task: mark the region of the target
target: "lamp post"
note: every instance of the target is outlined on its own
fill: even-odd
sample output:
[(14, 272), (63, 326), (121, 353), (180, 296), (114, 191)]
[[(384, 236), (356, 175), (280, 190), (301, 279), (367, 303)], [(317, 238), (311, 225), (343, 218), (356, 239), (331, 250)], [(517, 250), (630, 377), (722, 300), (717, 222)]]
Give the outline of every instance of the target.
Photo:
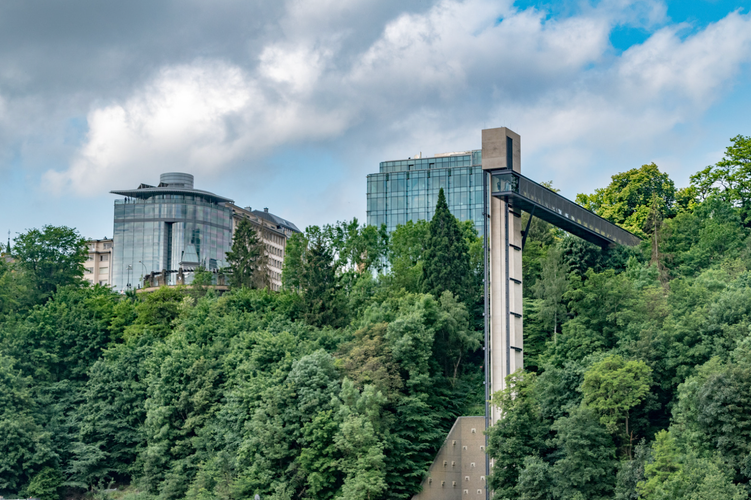
[(145, 265), (142, 261), (139, 260), (138, 262), (143, 266), (144, 272), (141, 278), (142, 287), (144, 284), (144, 280), (143, 282), (147, 269)]

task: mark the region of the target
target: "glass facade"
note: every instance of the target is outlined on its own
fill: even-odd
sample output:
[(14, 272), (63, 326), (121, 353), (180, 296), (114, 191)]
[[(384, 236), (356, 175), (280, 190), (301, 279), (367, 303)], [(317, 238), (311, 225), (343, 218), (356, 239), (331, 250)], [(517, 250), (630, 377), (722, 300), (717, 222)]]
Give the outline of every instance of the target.
[[(232, 228), (232, 210), (209, 193), (186, 189), (160, 190), (147, 185), (147, 189), (134, 190), (133, 195), (115, 201), (114, 216), (114, 249), (112, 281), (115, 290), (122, 291), (130, 282), (132, 289), (142, 284), (142, 277), (154, 271), (176, 271), (180, 268), (194, 268), (201, 264), (210, 270), (225, 266), (225, 253), (231, 248)], [(177, 272), (169, 274), (169, 284), (176, 284)]]
[(381, 162), (379, 173), (367, 175), (367, 224), (378, 226), (385, 223), (389, 232), (395, 230), (397, 225), (403, 224), (407, 221), (430, 220), (434, 212), (439, 190), (443, 187), (450, 211), (461, 221), (473, 220), (479, 234), (483, 234), (483, 204), (481, 151), (477, 150), (464, 153), (457, 153), (444, 156)]

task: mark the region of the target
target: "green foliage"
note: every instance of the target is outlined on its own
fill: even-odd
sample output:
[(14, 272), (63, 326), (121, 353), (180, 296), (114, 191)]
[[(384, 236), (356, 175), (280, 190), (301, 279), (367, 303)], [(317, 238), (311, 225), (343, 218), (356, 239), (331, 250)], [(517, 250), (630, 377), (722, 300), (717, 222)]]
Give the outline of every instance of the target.
[(412, 293), (418, 293), (422, 290), (423, 270), (423, 256), (426, 251), (429, 233), (429, 225), (424, 219), (416, 222), (408, 221), (403, 225), (399, 225), (391, 235), (390, 248), (390, 254), (392, 285), (395, 290), (403, 289)]
[(723, 159), (716, 164), (705, 168), (691, 177), (692, 185), (702, 200), (712, 196), (716, 196), (731, 204), (740, 208), (741, 216), (747, 225), (751, 222), (751, 170), (751, 137), (739, 135), (729, 140), (733, 143), (727, 147)]
[(574, 409), (570, 416), (558, 419), (551, 428), (557, 433), (551, 443), (558, 449), (556, 455), (560, 456), (553, 466), (553, 491), (560, 498), (576, 498), (577, 494), (583, 499), (597, 499), (610, 497), (614, 491), (615, 467), (615, 447), (606, 429), (599, 424), (596, 414), (586, 407)]
[[(154, 292), (140, 296), (140, 302), (135, 306), (135, 316), (130, 324), (125, 327), (123, 335), (126, 339), (135, 338), (149, 333), (159, 337), (165, 337), (171, 332), (173, 324), (180, 314), (180, 309), (186, 298), (182, 289), (164, 286)], [(130, 311), (122, 311), (126, 314)]]
[(44, 428), (38, 417), (39, 408), (33, 393), (33, 378), (23, 376), (17, 368), (13, 359), (0, 353), (0, 491), (18, 491), (46, 465), (54, 463), (56, 456), (50, 435)]
[(62, 475), (57, 469), (50, 467), (45, 467), (33, 477), (26, 488), (26, 494), (30, 497), (37, 498), (40, 500), (56, 500), (59, 498), (63, 483), (63, 479)]
[(247, 219), (241, 219), (234, 233), (231, 251), (226, 253), (226, 257), (231, 272), (230, 282), (233, 287), (243, 287), (261, 289), (266, 287), (268, 283), (267, 266), (268, 259), (265, 246), (260, 236)]
[(429, 234), (426, 242), (423, 263), (423, 288), (426, 293), (430, 293), (437, 297), (441, 296), (444, 291), (450, 291), (461, 300), (466, 303), (472, 296), (471, 290), (469, 249), (457, 220), (450, 212), (442, 188), (439, 193), (435, 211), (429, 225)]
[(63, 226), (52, 226), (48, 225), (38, 229), (32, 229), (14, 238), (13, 253), (13, 258), (17, 260), (18, 266), (28, 274), (31, 286), (36, 291), (36, 302), (42, 302), (50, 298), (58, 287), (69, 285), (79, 285), (83, 283), (84, 263), (87, 259), (88, 253), (85, 240), (73, 229)]
[(288, 238), (285, 249), (285, 257), (282, 278), (283, 285), (286, 289), (298, 291), (302, 290), (302, 282), (301, 282), (306, 253), (308, 245), (308, 240), (303, 233), (295, 233)]
[(384, 224), (379, 229), (374, 226), (361, 226), (355, 217), (350, 221), (339, 221), (333, 225), (327, 225), (322, 228), (322, 237), (326, 240), (336, 256), (338, 267), (345, 271), (355, 271), (359, 272), (370, 271), (381, 271), (386, 264), (386, 255), (388, 248), (389, 237)]
[[(426, 471), (457, 416), (482, 413), (484, 405), (482, 334), (483, 245), (471, 224), (457, 222), (441, 204), (432, 222), (407, 223), (388, 236), (383, 228), (362, 226), (355, 220), (311, 228), (288, 240), (281, 293), (236, 286), (221, 297), (205, 289), (211, 274), (199, 272), (193, 289), (164, 287), (150, 294), (117, 295), (103, 287), (54, 286), (46, 299), (37, 288), (37, 277), (20, 262), (0, 261), (0, 495), (37, 495), (51, 499), (65, 487), (65, 496), (143, 500), (236, 500), (255, 497), (286, 499), (409, 499), (419, 492)], [(697, 184), (671, 194), (672, 183), (652, 165), (620, 175), (589, 201), (652, 235), (651, 244), (634, 249), (596, 247), (534, 219), (523, 252), (525, 369), (509, 376), (507, 390), (493, 396), (504, 416), (487, 434), (495, 466), (488, 481), (499, 499), (747, 499), (751, 477), (751, 233), (740, 197), (718, 184), (701, 193)], [(126, 485), (126, 495), (102, 491)]]
[(493, 404), (500, 408), (503, 418), (487, 432), (488, 438), (488, 452), (494, 459), (494, 468), (488, 484), (500, 498), (547, 498), (540, 489), (542, 484), (547, 483), (550, 473), (546, 462), (540, 461), (538, 457), (549, 452), (546, 442), (550, 429), (550, 424), (543, 418), (537, 390), (538, 384), (536, 374), (519, 371), (506, 377), (507, 387), (504, 391), (493, 395)]
[(557, 248), (551, 247), (542, 263), (540, 278), (534, 286), (535, 294), (540, 301), (538, 312), (538, 317), (543, 321), (552, 326), (554, 344), (557, 340), (557, 330), (559, 321), (564, 319), (566, 312), (563, 297), (568, 288), (568, 266), (562, 260), (562, 255)]
[(651, 207), (656, 203), (658, 212), (666, 216), (672, 215), (674, 211), (676, 192), (673, 181), (669, 179), (668, 175), (659, 171), (658, 166), (653, 163), (626, 172), (613, 175), (611, 184), (607, 188), (597, 189), (593, 195), (579, 194), (576, 198), (576, 202), (606, 219), (620, 225), (631, 232), (641, 237), (652, 233), (647, 223)]
[(81, 403), (73, 415), (78, 424), (78, 436), (73, 445), (72, 456), (68, 469), (69, 483), (87, 487), (91, 485), (106, 485), (113, 481), (124, 481), (133, 473), (139, 456), (143, 452), (146, 441), (144, 430), (146, 411), (144, 406), (147, 389), (145, 361), (151, 356), (153, 339), (143, 335), (129, 344), (120, 344), (104, 352), (103, 356), (90, 369), (89, 378), (83, 391)]
[(6, 262), (4, 258), (0, 258), (0, 318), (16, 312), (24, 311), (33, 305), (32, 299), (30, 292), (30, 284), (27, 276), (20, 267), (14, 263)]
[(306, 253), (306, 260), (300, 278), (304, 291), (302, 295), (302, 316), (307, 323), (318, 327), (326, 325), (335, 327), (342, 326), (346, 320), (344, 314), (344, 305), (339, 294), (340, 285), (336, 272), (336, 266), (331, 252), (321, 238), (316, 238)]
[(635, 439), (633, 431), (629, 429), (629, 412), (644, 399), (649, 390), (651, 383), (651, 369), (642, 361), (626, 361), (618, 355), (610, 356), (595, 364), (586, 372), (582, 386), (583, 398), (583, 403), (600, 415), (600, 421), (610, 433), (625, 439), (629, 444), (629, 455), (631, 446)]
[(640, 497), (646, 500), (665, 500), (678, 498), (690, 500), (703, 500), (716, 499), (741, 500), (749, 497), (741, 485), (734, 484), (731, 470), (718, 458), (699, 458), (692, 452), (681, 454), (674, 438), (667, 431), (662, 431), (656, 435), (653, 447), (652, 460), (646, 464), (645, 471), (646, 480), (638, 483), (637, 487)]

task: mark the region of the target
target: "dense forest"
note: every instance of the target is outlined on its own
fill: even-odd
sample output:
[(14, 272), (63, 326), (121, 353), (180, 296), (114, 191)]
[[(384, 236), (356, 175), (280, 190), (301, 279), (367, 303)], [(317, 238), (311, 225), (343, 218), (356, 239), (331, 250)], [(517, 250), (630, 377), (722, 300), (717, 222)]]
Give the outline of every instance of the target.
[[(258, 238), (247, 224), (236, 232), (228, 270), (232, 290), (219, 296), (212, 287), (213, 273), (198, 271), (192, 286), (122, 294), (82, 282), (86, 245), (73, 228), (47, 226), (18, 235), (0, 265), (0, 496), (16, 497), (150, 500), (271, 498), (276, 499), (407, 499), (419, 491), (422, 478), (457, 415), (483, 415), (483, 244), (471, 223), (461, 223), (451, 215), (441, 191), (432, 221), (409, 222), (392, 233), (352, 221), (310, 228), (287, 241), (282, 293), (267, 290)], [(640, 248), (598, 248), (533, 218), (524, 251), (525, 370), (510, 375), (508, 390), (492, 395), (504, 418), (487, 433), (494, 466), (489, 482), (497, 499), (746, 499), (751, 497), (751, 137), (734, 137), (721, 160), (692, 176), (690, 185), (681, 189), (653, 163), (614, 176), (609, 186), (577, 197), (578, 203), (644, 238)]]

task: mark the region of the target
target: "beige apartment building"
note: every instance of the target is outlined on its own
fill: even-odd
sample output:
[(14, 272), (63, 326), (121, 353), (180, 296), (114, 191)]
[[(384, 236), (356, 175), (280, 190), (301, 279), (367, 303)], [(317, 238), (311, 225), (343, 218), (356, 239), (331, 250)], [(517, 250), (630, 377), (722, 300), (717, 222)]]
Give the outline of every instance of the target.
[(282, 286), (282, 272), (287, 238), (299, 230), (296, 226), (287, 220), (270, 213), (266, 207), (263, 211), (253, 210), (249, 207), (242, 208), (232, 204), (227, 204), (233, 211), (232, 224), (232, 231), (233, 235), (241, 219), (247, 219), (259, 234), (265, 245), (268, 259), (268, 265), (269, 286), (271, 290), (278, 291)]
[(100, 240), (90, 240), (87, 242), (88, 250), (88, 258), (84, 264), (84, 279), (91, 284), (98, 284), (104, 286), (110, 286), (112, 282), (112, 265), (111, 265), (113, 250), (113, 239), (102, 239)]

